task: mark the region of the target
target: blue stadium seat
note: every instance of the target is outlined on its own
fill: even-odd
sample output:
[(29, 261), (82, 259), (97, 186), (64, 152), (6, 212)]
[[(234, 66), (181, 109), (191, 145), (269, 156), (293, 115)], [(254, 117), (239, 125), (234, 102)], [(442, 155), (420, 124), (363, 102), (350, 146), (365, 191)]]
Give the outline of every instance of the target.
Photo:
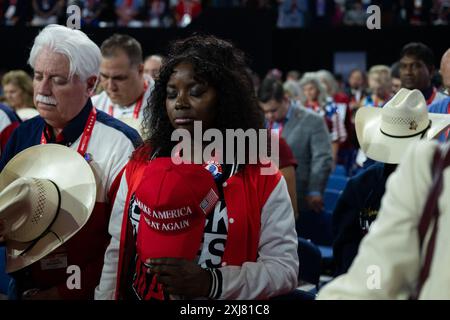
[(347, 177), (343, 176), (336, 175), (332, 174), (334, 175), (330, 175), (328, 180), (327, 183), (326, 189), (331, 189), (343, 191), (349, 179)]
[(343, 177), (347, 176), (347, 173), (345, 167), (342, 165), (336, 165), (336, 167), (334, 171), (331, 173), (334, 175), (341, 176), (345, 176)]

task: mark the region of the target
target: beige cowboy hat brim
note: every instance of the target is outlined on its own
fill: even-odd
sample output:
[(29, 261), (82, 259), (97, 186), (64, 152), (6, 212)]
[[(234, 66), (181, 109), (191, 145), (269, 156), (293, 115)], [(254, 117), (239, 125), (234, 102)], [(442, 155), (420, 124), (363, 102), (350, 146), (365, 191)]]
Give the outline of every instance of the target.
[(10, 273), (21, 269), (39, 260), (57, 248), (69, 239), (85, 225), (91, 215), (96, 199), (96, 184), (95, 177), (91, 168), (85, 159), (77, 152), (67, 147), (55, 144), (47, 144), (30, 147), (24, 150), (11, 159), (0, 174), (0, 191), (20, 177), (28, 177), (46, 179), (50, 180), (57, 185), (60, 193), (60, 209), (54, 222), (50, 227), (50, 231), (42, 237), (27, 251), (23, 253), (25, 249), (29, 248), (32, 242), (24, 243), (11, 240), (6, 241), (7, 258), (6, 267), (6, 272)]
[[(356, 134), (361, 148), (367, 157), (380, 162), (394, 164), (399, 164), (407, 149), (411, 144), (421, 139), (421, 134), (412, 137), (406, 138), (391, 137), (382, 133), (380, 129), (381, 127), (382, 108), (364, 107), (357, 111), (355, 119)], [(450, 126), (450, 115), (442, 114), (428, 113), (429, 120), (431, 120), (431, 127), (427, 130), (422, 139), (430, 140), (436, 137)]]

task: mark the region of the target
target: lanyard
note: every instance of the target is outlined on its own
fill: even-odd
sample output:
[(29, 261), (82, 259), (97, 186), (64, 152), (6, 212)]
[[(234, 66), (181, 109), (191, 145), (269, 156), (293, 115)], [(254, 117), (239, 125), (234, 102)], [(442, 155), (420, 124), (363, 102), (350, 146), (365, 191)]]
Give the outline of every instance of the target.
[[(142, 106), (144, 96), (146, 91), (147, 91), (148, 85), (147, 81), (145, 81), (144, 86), (144, 90), (140, 97), (138, 99), (134, 108), (133, 114), (133, 118), (136, 119), (140, 118), (139, 117), (140, 110)], [(109, 109), (108, 112), (110, 116), (112, 116), (114, 115), (113, 104), (109, 105)]]
[[(96, 111), (95, 107), (93, 107), (90, 113), (81, 137), (80, 143), (78, 147), (77, 151), (81, 156), (85, 157), (90, 138), (91, 138), (96, 119), (96, 115), (97, 111)], [(43, 131), (41, 138), (41, 144), (47, 144), (47, 140)]]

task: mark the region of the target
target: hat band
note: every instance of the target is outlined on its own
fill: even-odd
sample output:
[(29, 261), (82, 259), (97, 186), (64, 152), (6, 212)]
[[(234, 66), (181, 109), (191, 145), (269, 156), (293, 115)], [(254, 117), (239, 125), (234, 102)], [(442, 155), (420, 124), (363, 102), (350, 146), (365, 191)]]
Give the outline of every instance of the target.
[(429, 120), (429, 123), (427, 127), (423, 130), (414, 134), (405, 136), (391, 135), (385, 132), (380, 128), (380, 132), (385, 135), (392, 138), (410, 138), (418, 135), (422, 135), (421, 136), (422, 139), (428, 129), (431, 127), (433, 121)]
[(56, 211), (56, 213), (53, 218), (53, 219), (49, 225), (42, 233), (42, 234), (32, 241), (32, 243), (23, 251), (18, 255), (21, 256), (32, 249), (37, 243), (38, 241), (50, 232), (51, 232), (58, 238), (60, 242), (62, 242), (58, 235), (52, 231), (50, 229), (54, 223), (55, 222), (60, 210), (61, 200), (61, 195), (58, 187), (53, 181), (49, 180), (47, 181), (49, 181), (54, 185), (57, 191), (58, 197), (58, 203)]

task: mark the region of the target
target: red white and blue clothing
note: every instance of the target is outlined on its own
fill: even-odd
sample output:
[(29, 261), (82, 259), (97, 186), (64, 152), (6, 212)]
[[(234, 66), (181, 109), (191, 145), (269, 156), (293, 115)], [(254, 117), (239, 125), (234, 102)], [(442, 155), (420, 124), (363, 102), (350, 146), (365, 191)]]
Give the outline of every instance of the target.
[[(96, 203), (92, 214), (86, 225), (57, 251), (59, 256), (63, 255), (67, 258), (55, 269), (45, 267), (41, 260), (26, 268), (13, 274), (17, 284), (18, 293), (31, 288), (37, 288), (43, 290), (56, 286), (60, 296), (64, 299), (86, 299), (93, 298), (95, 287), (98, 283), (102, 269), (104, 252), (110, 240), (107, 228), (109, 223), (112, 202), (118, 187), (123, 169), (136, 146), (142, 142), (136, 131), (117, 120), (98, 110), (95, 111), (89, 99), (81, 112), (71, 120), (58, 136), (54, 136), (53, 131), (42, 117), (38, 116), (24, 122), (13, 132), (0, 161), (0, 170), (18, 153), (29, 147), (43, 143), (58, 143), (78, 151), (81, 138), (86, 131), (86, 124), (93, 115), (95, 122), (87, 143), (86, 153), (89, 157), (89, 163), (97, 180), (97, 190)], [(81, 270), (81, 289), (68, 290), (66, 283), (68, 276), (66, 268), (69, 265), (78, 265)], [(53, 253), (45, 258), (52, 259)]]
[(344, 142), (347, 138), (347, 132), (337, 104), (335, 103), (333, 98), (328, 97), (324, 106), (321, 106), (317, 101), (313, 102), (305, 102), (305, 107), (323, 116), (329, 130), (331, 142), (335, 142), (340, 143)]

